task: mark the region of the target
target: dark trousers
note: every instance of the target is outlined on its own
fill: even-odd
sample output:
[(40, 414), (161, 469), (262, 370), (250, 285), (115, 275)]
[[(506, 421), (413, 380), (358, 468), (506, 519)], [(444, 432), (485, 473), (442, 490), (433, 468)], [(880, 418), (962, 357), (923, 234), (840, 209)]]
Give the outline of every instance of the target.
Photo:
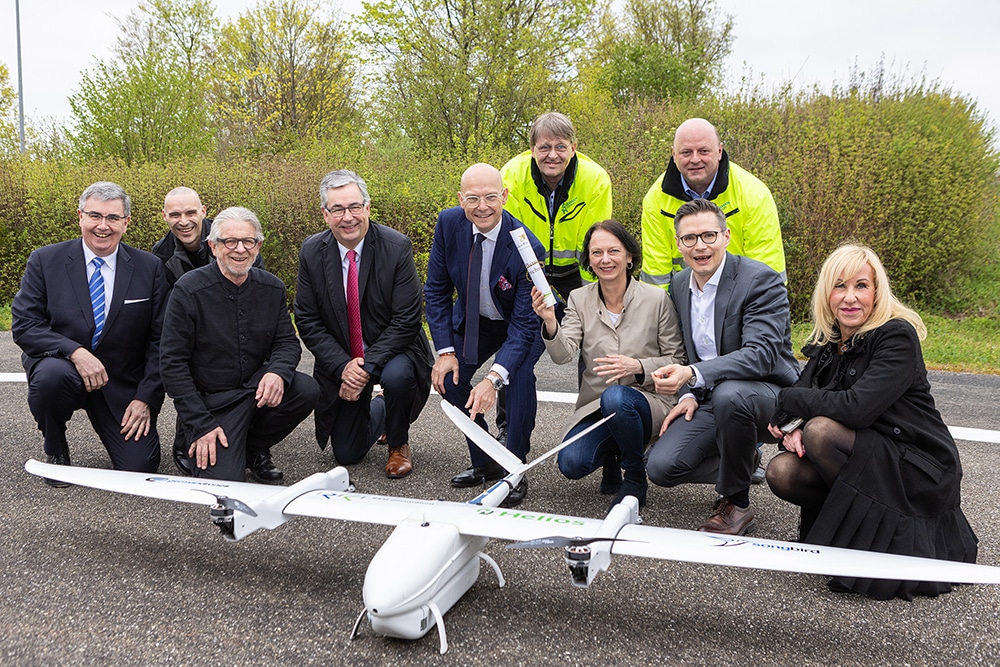
[(49, 456), (69, 450), (66, 436), (67, 424), (76, 410), (84, 408), (93, 427), (109, 455), (114, 469), (138, 472), (157, 472), (160, 458), (160, 441), (156, 427), (157, 411), (151, 410), (150, 433), (137, 439), (126, 440), (121, 431), (122, 414), (113, 414), (102, 391), (87, 392), (76, 368), (69, 360), (51, 357), (39, 360), (32, 368), (28, 384), (28, 400), (29, 408), (44, 436), (44, 451)]
[[(229, 447), (216, 446), (216, 464), (203, 470), (193, 466), (195, 477), (241, 481), (246, 479), (245, 472), (249, 459), (259, 453), (267, 452), (295, 429), (313, 410), (319, 397), (319, 386), (311, 376), (296, 372), (290, 384), (286, 385), (281, 403), (275, 407), (258, 408), (253, 393), (249, 393), (245, 398), (211, 413), (225, 432)], [(187, 433), (188, 441), (192, 442), (201, 435)]]
[[(409, 430), (414, 403), (419, 397), (416, 370), (412, 361), (406, 354), (398, 354), (389, 360), (383, 368), (379, 377), (373, 379), (365, 388), (356, 402), (335, 399), (330, 410), (329, 419), (332, 423), (331, 442), (334, 456), (339, 465), (348, 465), (360, 462), (380, 436), (385, 433), (389, 447), (398, 447), (409, 443)], [(383, 396), (372, 399), (373, 385), (376, 381), (382, 386)]]
[(681, 417), (674, 421), (647, 452), (647, 471), (650, 481), (658, 485), (670, 487), (685, 483), (713, 483), (719, 495), (730, 496), (749, 488), (757, 442), (775, 442), (766, 427), (775, 409), (779, 387), (769, 383), (753, 381), (729, 380), (716, 386), (708, 400), (700, 404), (690, 422)]
[[(507, 449), (524, 461), (530, 448), (530, 436), (534, 427), (537, 410), (536, 379), (533, 368), (545, 347), (540, 335), (535, 338), (533, 345), (523, 363), (517, 368), (507, 369), (510, 373), (505, 402), (508, 421)], [(456, 353), (460, 369), (458, 385), (454, 384), (451, 372), (445, 376), (445, 400), (467, 413), (465, 406), (471, 393), (471, 381), (483, 360), (487, 360), (500, 349), (507, 337), (507, 322), (480, 318), (479, 359), (467, 363), (463, 353), (464, 333), (457, 334)], [(482, 466), (493, 461), (467, 438), (472, 466)], [(478, 415), (475, 422), (484, 430), (489, 431), (483, 415)]]

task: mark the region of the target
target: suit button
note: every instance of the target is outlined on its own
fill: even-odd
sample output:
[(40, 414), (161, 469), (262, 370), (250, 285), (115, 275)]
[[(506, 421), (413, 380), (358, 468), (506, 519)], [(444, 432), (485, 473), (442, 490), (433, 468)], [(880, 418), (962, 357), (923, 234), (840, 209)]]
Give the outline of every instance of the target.
[(857, 370), (852, 368), (849, 372), (849, 375), (853, 376), (856, 375)]
[(894, 427), (893, 429), (893, 433), (896, 435), (900, 435), (901, 433), (901, 429), (898, 427)]

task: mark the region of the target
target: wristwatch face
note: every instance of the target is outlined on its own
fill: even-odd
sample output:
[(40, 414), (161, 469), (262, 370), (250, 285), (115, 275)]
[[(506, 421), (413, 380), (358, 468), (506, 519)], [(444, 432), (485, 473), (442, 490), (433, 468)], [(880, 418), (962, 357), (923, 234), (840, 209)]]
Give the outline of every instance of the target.
[(489, 379), (493, 385), (493, 386), (496, 391), (500, 391), (503, 385), (503, 381), (502, 378), (490, 376)]
[(697, 383), (697, 376), (692, 367), (692, 375), (690, 379), (689, 379), (687, 383), (689, 387), (694, 387)]

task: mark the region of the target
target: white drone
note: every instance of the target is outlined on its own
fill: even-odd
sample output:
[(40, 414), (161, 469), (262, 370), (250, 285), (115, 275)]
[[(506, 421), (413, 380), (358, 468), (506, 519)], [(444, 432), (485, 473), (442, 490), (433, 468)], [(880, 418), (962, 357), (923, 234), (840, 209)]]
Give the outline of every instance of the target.
[[(629, 496), (614, 507), (603, 520), (498, 507), (527, 470), (566, 446), (568, 441), (526, 465), (456, 408), (442, 400), (442, 408), (458, 427), (510, 473), (468, 503), (355, 493), (343, 466), (310, 476), (288, 487), (54, 465), (28, 460), (24, 468), (32, 474), (69, 483), (135, 495), (211, 506), (211, 518), (227, 540), (237, 541), (258, 530), (276, 528), (295, 516), (310, 516), (397, 526), (369, 564), (363, 588), (364, 607), (350, 635), (353, 640), (366, 614), (375, 633), (412, 640), (420, 638), (437, 626), (442, 655), (448, 648), (443, 616), (478, 579), (481, 560), (491, 565), (502, 588), (505, 581), (497, 563), (482, 551), (490, 538), (517, 541), (510, 548), (563, 547), (574, 585), (587, 588), (597, 574), (609, 568), (611, 554), (833, 576), (961, 583), (1000, 583), (1000, 568), (987, 566), (813, 545), (640, 525), (636, 498)], [(408, 562), (408, 577), (395, 577), (398, 562)]]

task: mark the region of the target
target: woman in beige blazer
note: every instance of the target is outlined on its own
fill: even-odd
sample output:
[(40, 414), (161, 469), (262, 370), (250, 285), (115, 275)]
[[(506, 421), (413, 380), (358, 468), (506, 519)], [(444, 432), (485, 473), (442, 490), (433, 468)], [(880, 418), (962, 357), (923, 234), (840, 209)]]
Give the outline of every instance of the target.
[(651, 373), (664, 364), (685, 363), (683, 342), (675, 310), (666, 290), (635, 280), (641, 264), (641, 251), (637, 241), (618, 220), (609, 220), (594, 224), (585, 235), (582, 264), (598, 280), (571, 292), (562, 322), (558, 321), (554, 307), (544, 305), (542, 295), (533, 287), (533, 308), (542, 320), (543, 340), (553, 361), (558, 364), (574, 362), (580, 353), (586, 365), (575, 410), (564, 431), (563, 440), (570, 438), (611, 413), (616, 417), (559, 452), (558, 468), (569, 479), (579, 479), (603, 467), (601, 493), (616, 494), (612, 507), (627, 495), (635, 496), (644, 506), (648, 487), (643, 452), (675, 401), (675, 397), (656, 394)]

